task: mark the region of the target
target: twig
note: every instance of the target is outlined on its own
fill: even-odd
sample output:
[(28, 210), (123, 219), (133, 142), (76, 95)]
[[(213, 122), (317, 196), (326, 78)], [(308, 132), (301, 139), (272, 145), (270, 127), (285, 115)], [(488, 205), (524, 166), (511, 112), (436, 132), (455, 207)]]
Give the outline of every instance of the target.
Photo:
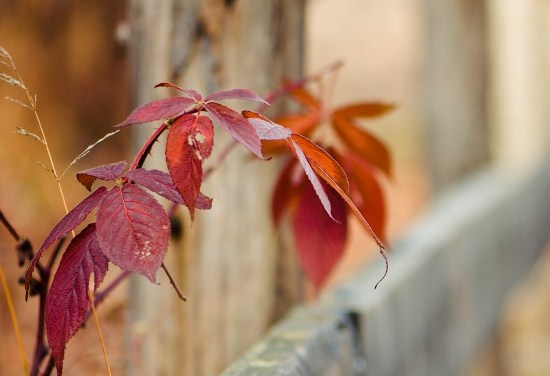
[(172, 276), (164, 264), (163, 262), (161, 265), (161, 266), (165, 272), (168, 277), (170, 282), (176, 291), (178, 295), (178, 296), (181, 300), (185, 301), (189, 300), (185, 297), (173, 278)]
[(20, 237), (17, 232), (10, 223), (4, 215), (2, 211), (0, 209), (0, 222), (5, 226), (8, 231), (12, 236), (15, 240), (15, 241), (19, 241), (20, 239)]
[(6, 281), (4, 272), (2, 267), (0, 264), (0, 281), (2, 285), (5, 295), (6, 302), (8, 307), (18, 346), (20, 358), (25, 376), (29, 374), (28, 371), (28, 366), (25, 354), (22, 340), (18, 322), (14, 307), (12, 298)]
[(98, 317), (96, 311), (94, 301), (94, 299), (90, 290), (88, 288), (88, 297), (90, 301), (91, 305), (91, 308), (93, 312), (93, 315), (95, 319), (96, 328), (99, 336), (104, 359), (106, 366), (108, 375), (110, 376), (112, 375), (110, 367), (107, 356), (106, 348), (105, 347), (101, 329), (99, 323)]

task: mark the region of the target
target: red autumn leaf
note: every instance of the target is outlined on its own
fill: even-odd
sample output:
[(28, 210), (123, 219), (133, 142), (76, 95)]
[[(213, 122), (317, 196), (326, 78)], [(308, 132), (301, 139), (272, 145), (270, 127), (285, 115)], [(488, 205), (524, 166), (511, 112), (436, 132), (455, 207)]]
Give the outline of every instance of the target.
[(170, 230), (169, 218), (160, 204), (149, 194), (132, 184), (127, 184), (122, 187), (116, 187), (109, 191), (100, 205), (96, 216), (97, 220), (97, 236), (98, 242), (104, 254), (116, 265), (125, 270), (142, 274), (155, 283), (157, 271), (163, 261), (167, 249)]
[(365, 102), (367, 103), (362, 103), (345, 106), (339, 108), (333, 112), (333, 116), (341, 116), (350, 118), (361, 117), (368, 118), (377, 117), (381, 116), (395, 108), (395, 106), (390, 104), (377, 102)]
[(100, 187), (69, 212), (53, 229), (46, 238), (41, 246), (31, 261), (25, 274), (25, 278), (26, 300), (28, 297), (28, 291), (30, 282), (35, 265), (40, 258), (44, 250), (51, 246), (56, 241), (78, 226), (102, 200), (107, 193), (107, 189), (104, 187)]
[(295, 159), (290, 159), (284, 166), (280, 173), (276, 181), (272, 196), (271, 206), (272, 218), (275, 225), (278, 225), (285, 209), (291, 204), (292, 200), (300, 194), (302, 187), (301, 181), (296, 181), (292, 176), (295, 172), (295, 168), (298, 166)]
[(124, 161), (119, 162), (100, 166), (79, 172), (76, 175), (78, 181), (88, 189), (88, 191), (91, 191), (92, 184), (93, 184), (97, 178), (107, 181), (113, 181), (120, 177), (128, 164)]
[(351, 153), (347, 153), (338, 157), (348, 175), (350, 180), (350, 186), (351, 196), (359, 211), (371, 226), (373, 230), (382, 242), (386, 242), (385, 231), (385, 221), (386, 217), (384, 196), (383, 191), (375, 175), (376, 171), (365, 161)]
[(254, 128), (255, 128), (260, 140), (283, 140), (289, 138), (293, 132), (291, 130), (280, 125), (275, 123), (267, 118), (255, 112), (246, 110), (242, 112), (243, 115)]
[[(150, 170), (141, 169), (137, 169), (128, 172), (126, 176), (128, 179), (169, 200), (177, 204), (185, 205), (183, 199), (175, 187), (171, 177), (168, 173), (154, 169)], [(207, 197), (201, 193), (200, 193), (196, 201), (196, 208), (204, 210), (211, 209), (212, 203), (212, 199)]]
[(338, 135), (349, 149), (378, 168), (387, 175), (391, 175), (391, 160), (389, 152), (385, 145), (372, 135), (356, 126), (349, 118), (334, 115), (332, 118), (333, 125)]
[(204, 160), (210, 156), (214, 145), (214, 127), (211, 120), (205, 116), (198, 116), (196, 122), (192, 128), (190, 134), (191, 137), (189, 141), (193, 143), (193, 146), (198, 152), (200, 156), (200, 159)]
[(379, 247), (385, 259), (383, 251), (384, 247), (369, 224), (349, 196), (349, 183), (346, 174), (340, 165), (324, 150), (306, 138), (296, 134), (292, 134), (292, 142), (302, 150), (305, 157), (315, 172), (338, 193), (344, 199), (363, 225), (369, 232)]
[(225, 90), (212, 93), (205, 98), (205, 102), (211, 101), (215, 101), (231, 99), (244, 100), (254, 101), (269, 105), (269, 103), (259, 96), (253, 91), (248, 89), (233, 89), (231, 90)]
[(320, 288), (343, 255), (346, 242), (347, 229), (346, 212), (346, 207), (344, 202), (332, 188), (326, 186), (325, 190), (331, 201), (334, 220), (325, 215), (324, 210), (311, 186), (307, 185), (302, 191), (294, 217), (293, 230), (300, 262), (305, 273), (312, 282), (316, 289)]
[(182, 88), (174, 84), (166, 82), (162, 82), (154, 86), (156, 88), (160, 87), (164, 87), (173, 88), (183, 92), (187, 95), (192, 98), (196, 101), (198, 102), (202, 101), (202, 97), (201, 94), (192, 89), (188, 89)]
[(189, 115), (180, 118), (171, 126), (166, 143), (166, 156), (167, 166), (175, 186), (189, 210), (191, 218), (194, 219), (194, 211), (199, 194), (202, 181), (202, 164), (197, 150), (193, 148), (193, 138), (191, 130), (197, 120), (197, 116)]
[(257, 133), (253, 126), (239, 113), (227, 107), (215, 102), (209, 102), (205, 104), (205, 108), (213, 119), (226, 131), (234, 138), (257, 156), (263, 159), (261, 148), (261, 143)]
[(67, 342), (78, 330), (84, 321), (90, 302), (87, 293), (91, 274), (94, 273), (94, 291), (98, 288), (108, 269), (108, 260), (102, 252), (97, 242), (95, 224), (90, 224), (77, 235), (70, 243), (62, 258), (46, 298), (45, 313), (45, 319), (48, 341), (51, 347), (55, 362), (58, 375), (62, 375), (65, 349)]
[(287, 144), (291, 150), (295, 155), (302, 166), (306, 175), (311, 183), (323, 207), (328, 215), (332, 218), (334, 218), (332, 215), (331, 203), (325, 191), (321, 182), (317, 176), (308, 159), (302, 150), (300, 146), (294, 140), (295, 133), (291, 138), (287, 140)]
[(174, 97), (170, 98), (166, 98), (150, 102), (143, 105), (134, 110), (128, 117), (127, 119), (115, 126), (116, 127), (120, 127), (149, 122), (164, 119), (168, 119), (174, 117), (179, 114), (192, 110), (195, 106), (196, 102), (194, 99), (183, 97)]

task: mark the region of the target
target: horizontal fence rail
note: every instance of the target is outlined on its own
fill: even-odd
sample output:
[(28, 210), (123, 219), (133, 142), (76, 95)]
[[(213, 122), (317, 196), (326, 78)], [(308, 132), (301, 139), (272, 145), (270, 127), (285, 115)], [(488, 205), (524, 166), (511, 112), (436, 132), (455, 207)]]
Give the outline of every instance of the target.
[(468, 367), (474, 356), (496, 327), (500, 310), (508, 293), (531, 269), (539, 257), (550, 234), (550, 163), (525, 177), (511, 176), (504, 171), (494, 168), (486, 169), (443, 196), (392, 249), (390, 260), (390, 273), (375, 292), (372, 288), (383, 271), (381, 263), (369, 266), (336, 290), (327, 294), (315, 305), (296, 308), (267, 334), (265, 338), (226, 370), (224, 376), (249, 375), (360, 375), (374, 376), (415, 375), (459, 375)]

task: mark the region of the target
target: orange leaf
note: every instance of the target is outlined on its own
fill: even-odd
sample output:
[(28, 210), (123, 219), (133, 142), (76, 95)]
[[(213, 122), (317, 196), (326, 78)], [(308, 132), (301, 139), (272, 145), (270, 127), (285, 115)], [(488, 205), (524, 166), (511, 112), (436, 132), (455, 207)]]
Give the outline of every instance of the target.
[(335, 116), (341, 116), (350, 118), (359, 117), (364, 117), (368, 118), (377, 117), (381, 116), (395, 108), (395, 106), (391, 104), (382, 103), (376, 102), (369, 102), (365, 103), (361, 103), (342, 107), (334, 111), (333, 114)]
[(391, 160), (389, 152), (386, 146), (380, 141), (369, 133), (357, 127), (351, 119), (341, 116), (332, 115), (332, 123), (338, 135), (348, 148), (375, 166), (388, 176), (391, 176)]
[[(302, 105), (308, 109), (312, 110), (317, 111), (321, 108), (320, 102), (305, 89), (300, 85), (291, 89), (289, 93), (292, 98)], [(293, 85), (291, 81), (287, 79), (283, 79), (283, 84), (288, 86)]]
[(316, 172), (322, 171), (322, 175), (326, 175), (333, 183), (327, 181), (331, 186), (334, 184), (338, 185), (346, 194), (349, 193), (349, 183), (347, 178), (345, 172), (335, 159), (330, 156), (326, 151), (302, 135), (296, 134), (292, 134), (291, 138), (302, 150)]
[(365, 161), (351, 153), (337, 157), (341, 163), (349, 177), (350, 183), (351, 196), (359, 211), (371, 226), (373, 230), (382, 241), (386, 241), (385, 233), (386, 215), (385, 204), (383, 192), (379, 182), (375, 176), (376, 171)]
[(294, 132), (307, 136), (315, 127), (320, 121), (319, 113), (305, 113), (307, 114), (287, 115), (281, 116), (277, 118), (275, 122), (288, 128)]

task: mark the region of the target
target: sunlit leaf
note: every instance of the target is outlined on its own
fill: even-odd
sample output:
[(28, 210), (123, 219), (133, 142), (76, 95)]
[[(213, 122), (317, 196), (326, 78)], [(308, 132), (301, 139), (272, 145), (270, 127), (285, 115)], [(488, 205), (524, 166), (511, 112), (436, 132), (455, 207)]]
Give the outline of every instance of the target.
[[(294, 137), (289, 138), (286, 143), (293, 152), (304, 170), (305, 173), (312, 185), (323, 207), (328, 215), (333, 219), (331, 208), (331, 203), (325, 191), (321, 182), (314, 171), (311, 164), (299, 145), (294, 141)], [(295, 136), (294, 134), (291, 136)]]
[(242, 113), (245, 118), (248, 119), (249, 123), (253, 125), (257, 132), (260, 139), (263, 140), (283, 140), (289, 138), (293, 132), (291, 130), (275, 123), (267, 118), (257, 113), (250, 111), (243, 111)]

